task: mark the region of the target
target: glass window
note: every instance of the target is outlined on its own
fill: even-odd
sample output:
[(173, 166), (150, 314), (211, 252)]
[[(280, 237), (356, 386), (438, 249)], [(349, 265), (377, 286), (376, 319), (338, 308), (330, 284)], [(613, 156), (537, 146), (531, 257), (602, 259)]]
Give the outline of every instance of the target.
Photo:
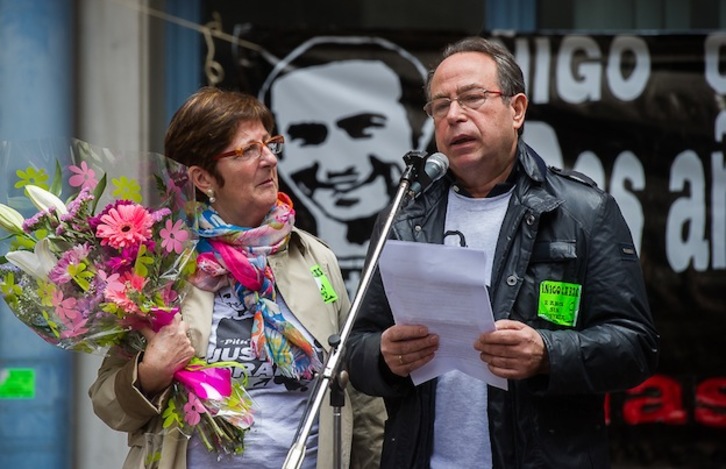
[(701, 0), (697, 1), (687, 0), (541, 0), (539, 4), (538, 19), (538, 29), (542, 31), (554, 30), (613, 31), (626, 31), (630, 30), (647, 31), (689, 32), (722, 29), (726, 26), (726, 0)]

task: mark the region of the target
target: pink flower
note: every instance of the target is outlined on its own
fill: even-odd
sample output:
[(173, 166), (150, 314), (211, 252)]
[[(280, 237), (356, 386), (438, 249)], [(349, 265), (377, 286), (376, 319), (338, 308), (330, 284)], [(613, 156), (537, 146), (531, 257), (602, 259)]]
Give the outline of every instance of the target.
[(79, 313), (76, 308), (77, 304), (77, 300), (73, 297), (69, 298), (64, 298), (62, 291), (55, 291), (52, 295), (51, 303), (59, 317), (67, 321), (72, 324), (79, 315)]
[(126, 272), (122, 277), (126, 283), (127, 286), (139, 292), (141, 292), (146, 284), (147, 280), (145, 278), (138, 275), (133, 272)]
[(184, 247), (184, 242), (189, 238), (189, 233), (184, 228), (184, 224), (183, 220), (178, 220), (173, 225), (171, 220), (167, 219), (164, 228), (161, 229), (159, 234), (162, 239), (162, 247), (169, 253), (173, 251), (177, 254), (181, 254)]
[(88, 223), (92, 230), (96, 230), (101, 223), (101, 218), (109, 213), (113, 209), (115, 209), (120, 206), (127, 205), (134, 205), (134, 202), (127, 200), (116, 200), (112, 202), (105, 206), (103, 210), (95, 216), (93, 216), (88, 219)]
[(185, 414), (184, 419), (187, 423), (193, 426), (197, 425), (201, 419), (201, 414), (207, 412), (205, 407), (195, 394), (190, 392), (188, 395), (188, 402), (184, 406), (184, 410)]
[(91, 168), (89, 168), (86, 162), (82, 160), (80, 166), (71, 165), (68, 168), (74, 175), (70, 177), (69, 184), (73, 187), (79, 187), (92, 189), (95, 188), (98, 182), (95, 178), (95, 171)]
[(104, 285), (103, 289), (108, 289), (109, 291), (118, 290), (123, 290), (124, 287), (122, 282), (119, 279), (121, 274), (115, 273), (109, 275), (103, 270), (98, 269), (97, 279), (101, 285)]
[(102, 239), (101, 245), (109, 245), (114, 248), (119, 249), (146, 241), (152, 236), (151, 228), (153, 224), (153, 220), (148, 211), (141, 206), (135, 205), (120, 205), (109, 210), (107, 214), (103, 215), (100, 220), (101, 224), (96, 228), (96, 235)]
[(120, 307), (125, 312), (129, 314), (135, 314), (141, 312), (134, 301), (130, 298), (129, 298), (124, 288), (119, 290), (114, 288), (109, 285), (104, 292), (104, 294), (107, 300), (112, 302)]
[[(121, 249), (118, 256), (113, 256), (108, 259), (105, 266), (111, 271), (114, 272), (122, 273), (132, 268), (136, 260), (141, 244), (137, 245), (134, 245)], [(149, 241), (143, 244), (147, 245), (147, 252), (153, 252), (155, 245), (154, 241)]]
[(162, 296), (162, 301), (167, 305), (175, 303), (179, 297), (178, 293), (174, 289), (172, 283), (167, 283), (164, 287), (161, 292)]
[(72, 338), (85, 334), (90, 330), (86, 327), (87, 319), (79, 315), (72, 320), (66, 325), (66, 329), (62, 332), (60, 337), (63, 339), (67, 339)]
[(129, 271), (116, 278), (113, 275), (108, 278), (108, 282), (104, 291), (104, 295), (107, 301), (113, 302), (129, 314), (137, 314), (141, 312), (133, 298), (137, 294), (142, 291), (146, 283), (145, 279)]

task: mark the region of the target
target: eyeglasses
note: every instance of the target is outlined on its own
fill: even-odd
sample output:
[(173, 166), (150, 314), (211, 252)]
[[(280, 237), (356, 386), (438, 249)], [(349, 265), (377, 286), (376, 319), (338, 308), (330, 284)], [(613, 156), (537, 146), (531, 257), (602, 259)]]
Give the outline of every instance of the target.
[(213, 158), (214, 162), (227, 157), (234, 157), (243, 162), (253, 161), (259, 159), (262, 155), (263, 147), (266, 147), (269, 151), (275, 155), (279, 155), (282, 151), (284, 146), (284, 137), (281, 135), (275, 135), (264, 141), (258, 141), (252, 142), (243, 147), (232, 150), (217, 155)]
[(428, 115), (435, 119), (440, 119), (444, 117), (448, 114), (452, 101), (458, 102), (459, 106), (465, 109), (475, 110), (479, 108), (486, 102), (490, 95), (505, 96), (502, 91), (493, 91), (481, 89), (475, 89), (463, 93), (453, 99), (447, 98), (436, 98), (428, 102), (423, 108)]

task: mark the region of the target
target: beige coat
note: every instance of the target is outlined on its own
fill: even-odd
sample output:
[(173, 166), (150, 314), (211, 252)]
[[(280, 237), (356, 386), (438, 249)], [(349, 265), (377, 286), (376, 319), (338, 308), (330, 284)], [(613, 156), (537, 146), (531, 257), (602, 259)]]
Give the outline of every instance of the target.
[[(178, 431), (163, 431), (161, 415), (168, 397), (168, 390), (150, 401), (138, 390), (138, 363), (141, 359), (139, 355), (131, 360), (109, 357), (105, 359), (89, 392), (95, 413), (111, 428), (128, 433), (129, 452), (123, 469), (142, 469), (151, 444), (162, 450), (158, 469), (186, 469), (187, 438)], [(291, 310), (310, 333), (328, 350), (328, 337), (340, 331), (350, 308), (350, 304), (335, 256), (321, 241), (303, 231), (294, 228), (288, 250), (271, 256), (269, 261), (276, 278), (276, 285)], [(342, 460), (345, 467), (368, 469), (378, 467), (382, 443), (385, 414), (382, 400), (357, 393), (349, 384), (346, 394), (346, 403), (342, 408)], [(199, 357), (205, 357), (211, 326), (213, 294), (193, 287), (184, 299), (182, 314), (190, 329), (192, 342)], [(317, 468), (322, 469), (333, 468), (333, 420), (332, 411), (327, 395), (320, 408), (319, 441)], [(322, 268), (338, 296), (338, 300), (332, 303), (324, 303), (310, 270), (316, 264)]]

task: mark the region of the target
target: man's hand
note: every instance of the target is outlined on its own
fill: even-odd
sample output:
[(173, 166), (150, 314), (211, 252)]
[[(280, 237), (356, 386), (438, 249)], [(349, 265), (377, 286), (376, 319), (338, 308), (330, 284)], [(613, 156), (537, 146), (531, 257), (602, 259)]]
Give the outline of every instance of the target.
[(488, 364), (489, 369), (494, 375), (508, 379), (522, 379), (550, 371), (546, 348), (540, 334), (534, 329), (518, 321), (508, 320), (500, 320), (495, 322), (496, 330), (492, 332), (481, 334), (474, 344), (474, 348), (479, 351), (482, 361)]
[(402, 377), (408, 376), (410, 372), (421, 367), (432, 360), (435, 352), (438, 348), (439, 339), (437, 335), (430, 334), (425, 326), (413, 325), (394, 325), (383, 332), (381, 336), (381, 353), (386, 364), (393, 373)]

